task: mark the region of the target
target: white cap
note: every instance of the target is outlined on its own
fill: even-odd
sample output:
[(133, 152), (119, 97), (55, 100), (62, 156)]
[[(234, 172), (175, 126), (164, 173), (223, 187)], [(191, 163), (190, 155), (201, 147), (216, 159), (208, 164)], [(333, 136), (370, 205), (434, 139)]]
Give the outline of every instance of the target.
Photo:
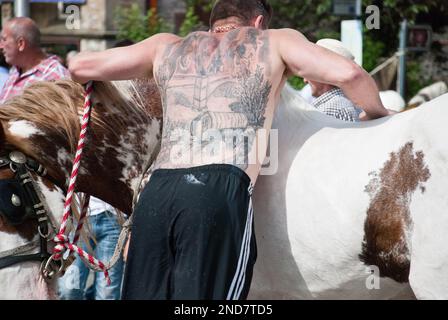
[(385, 108), (399, 112), (403, 111), (406, 106), (405, 100), (403, 98), (398, 92), (392, 90), (389, 90), (385, 91), (381, 91), (379, 92), (380, 98)]
[(327, 38), (323, 39), (320, 39), (320, 40), (316, 42), (316, 44), (340, 55), (351, 60), (355, 59), (354, 55), (343, 45), (341, 41), (334, 39)]

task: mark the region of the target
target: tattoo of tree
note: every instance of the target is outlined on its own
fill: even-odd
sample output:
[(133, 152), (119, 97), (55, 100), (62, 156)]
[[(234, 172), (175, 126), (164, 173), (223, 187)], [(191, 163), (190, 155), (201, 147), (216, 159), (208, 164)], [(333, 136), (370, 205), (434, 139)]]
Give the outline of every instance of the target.
[(237, 94), (240, 100), (230, 105), (232, 111), (240, 113), (244, 113), (247, 117), (249, 126), (253, 126), (255, 129), (259, 129), (264, 126), (265, 118), (265, 112), (272, 86), (269, 82), (264, 80), (263, 72), (262, 68), (258, 66), (254, 74), (249, 74), (249, 76), (240, 78), (238, 82), (237, 90)]

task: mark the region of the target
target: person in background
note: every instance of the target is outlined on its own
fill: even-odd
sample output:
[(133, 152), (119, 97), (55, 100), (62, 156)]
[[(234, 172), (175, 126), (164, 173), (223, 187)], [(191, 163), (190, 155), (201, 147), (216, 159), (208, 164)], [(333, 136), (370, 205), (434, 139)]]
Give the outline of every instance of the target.
[[(109, 272), (111, 283), (108, 287), (103, 272), (95, 272), (93, 278), (93, 283), (89, 286), (89, 276), (90, 270), (78, 256), (73, 264), (68, 268), (64, 276), (60, 278), (58, 282), (59, 288), (59, 297), (63, 300), (116, 300), (120, 299), (121, 293), (121, 286), (123, 277), (124, 263), (122, 256)], [(89, 227), (90, 234), (89, 245), (81, 242), (81, 247), (85, 250), (93, 249), (93, 255), (98, 259), (106, 263), (110, 261), (114, 253), (117, 242), (121, 231), (121, 227), (118, 216), (115, 209), (103, 201), (95, 197), (91, 197), (89, 207), (88, 218), (87, 222)]]
[(25, 88), (32, 83), (38, 81), (44, 81), (61, 79), (70, 77), (68, 70), (62, 65), (58, 57), (54, 55), (48, 55), (41, 49), (41, 36), (40, 31), (36, 24), (32, 19), (26, 17), (12, 18), (5, 24), (1, 33), (0, 44), (0, 48), (5, 58), (6, 63), (12, 66), (8, 79), (0, 93), (0, 104), (13, 97), (22, 93)]
[[(348, 99), (340, 88), (330, 84), (304, 79), (310, 85), (312, 94), (315, 98), (312, 104), (320, 111), (328, 115), (344, 121), (356, 122), (360, 121), (360, 115), (362, 111), (353, 102)], [(321, 39), (316, 44), (348, 59), (354, 60), (354, 57), (350, 51), (343, 46), (342, 42), (334, 39)]]

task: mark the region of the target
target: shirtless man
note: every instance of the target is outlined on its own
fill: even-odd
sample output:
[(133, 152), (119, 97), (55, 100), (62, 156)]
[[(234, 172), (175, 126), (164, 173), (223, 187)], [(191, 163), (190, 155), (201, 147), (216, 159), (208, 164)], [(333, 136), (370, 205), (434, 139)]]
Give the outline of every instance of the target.
[(130, 47), (113, 49), (102, 52), (79, 54), (69, 66), (73, 79), (81, 83), (91, 80), (119, 80), (154, 76), (160, 89), (164, 111), (164, 122), (161, 151), (154, 165), (151, 180), (143, 191), (135, 210), (132, 234), (124, 281), (123, 299), (243, 299), (247, 297), (256, 256), (251, 193), (264, 160), (256, 155), (266, 153), (266, 149), (256, 150), (267, 144), (260, 142), (269, 132), (281, 91), (288, 77), (294, 75), (339, 87), (357, 105), (363, 106), (366, 113), (372, 119), (388, 115), (388, 111), (382, 106), (376, 85), (372, 78), (352, 61), (308, 41), (301, 33), (291, 29), (267, 30), (272, 11), (266, 0), (218, 0), (212, 11), (209, 32), (195, 32), (183, 38), (170, 34), (158, 34)]

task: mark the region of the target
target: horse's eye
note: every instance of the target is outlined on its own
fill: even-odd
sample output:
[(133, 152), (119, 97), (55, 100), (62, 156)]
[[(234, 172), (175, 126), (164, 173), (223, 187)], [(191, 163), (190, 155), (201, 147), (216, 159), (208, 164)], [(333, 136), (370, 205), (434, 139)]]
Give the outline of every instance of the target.
[(14, 194), (12, 194), (11, 201), (11, 202), (14, 206), (19, 207), (21, 206), (21, 201), (20, 197)]

